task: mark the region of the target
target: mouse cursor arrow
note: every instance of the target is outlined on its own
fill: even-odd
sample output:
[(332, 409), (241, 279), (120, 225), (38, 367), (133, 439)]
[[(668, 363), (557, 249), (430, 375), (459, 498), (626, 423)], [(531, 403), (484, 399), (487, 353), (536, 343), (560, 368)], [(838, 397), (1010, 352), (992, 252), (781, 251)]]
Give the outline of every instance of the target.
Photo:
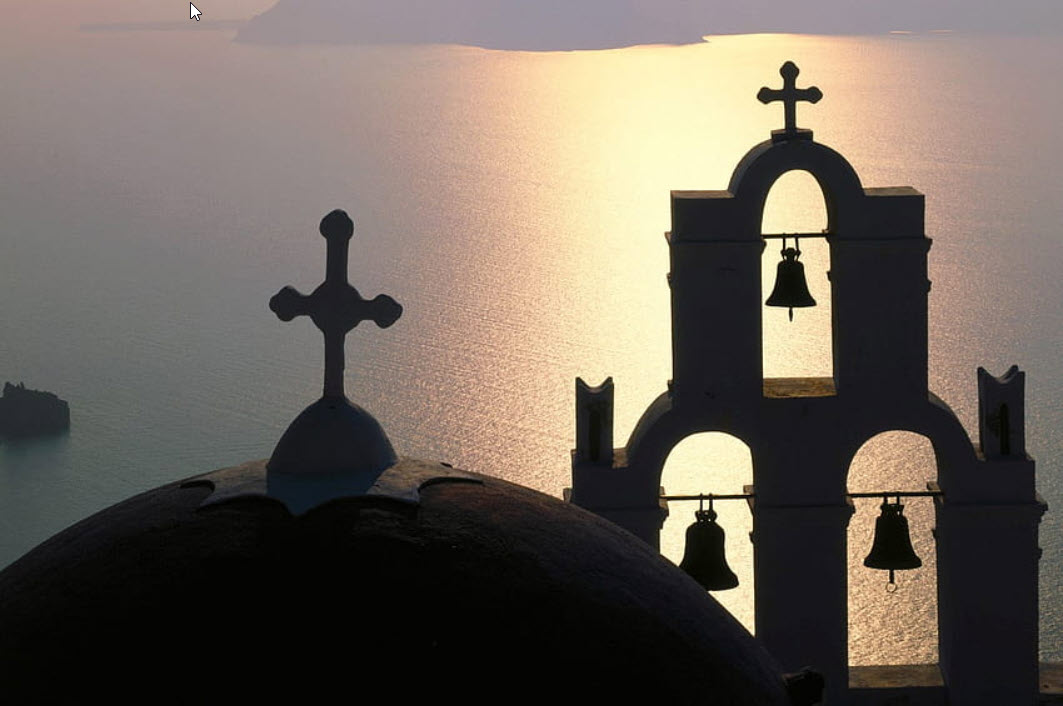
[(199, 21), (202, 14), (196, 7), (194, 4), (190, 3), (190, 19), (194, 19), (197, 21)]

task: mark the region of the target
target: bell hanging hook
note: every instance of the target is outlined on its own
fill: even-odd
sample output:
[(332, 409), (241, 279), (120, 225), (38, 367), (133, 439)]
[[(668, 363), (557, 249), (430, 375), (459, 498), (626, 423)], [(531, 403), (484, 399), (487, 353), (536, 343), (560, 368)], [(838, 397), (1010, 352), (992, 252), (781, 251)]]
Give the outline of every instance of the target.
[[(699, 508), (696, 514), (696, 518), (704, 518), (710, 521), (714, 521), (717, 519), (718, 515), (714, 509), (713, 500), (713, 494), (709, 493), (710, 494), (699, 493)], [(709, 505), (707, 511), (704, 506), (705, 497), (708, 497)]]

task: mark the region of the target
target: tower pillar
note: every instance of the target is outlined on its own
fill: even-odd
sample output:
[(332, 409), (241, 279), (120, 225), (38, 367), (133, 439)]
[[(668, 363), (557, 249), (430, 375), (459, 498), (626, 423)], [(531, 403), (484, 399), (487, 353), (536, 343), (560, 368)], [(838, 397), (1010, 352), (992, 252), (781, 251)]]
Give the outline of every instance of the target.
[(786, 672), (812, 666), (826, 677), (826, 704), (843, 704), (848, 686), (848, 631), (847, 612), (838, 608), (847, 604), (847, 528), (853, 509), (851, 502), (829, 505), (766, 505), (757, 502), (754, 513), (755, 633)]
[(1038, 526), (1047, 506), (1035, 490), (1035, 463), (1025, 452), (1024, 373), (1014, 366), (998, 379), (983, 369), (978, 370), (979, 412), (979, 456), (970, 468), (940, 478), (944, 495), (935, 504), (938, 565), (939, 652), (941, 668), (953, 703), (977, 706), (996, 704), (1035, 704), (1039, 693), (1039, 567)]

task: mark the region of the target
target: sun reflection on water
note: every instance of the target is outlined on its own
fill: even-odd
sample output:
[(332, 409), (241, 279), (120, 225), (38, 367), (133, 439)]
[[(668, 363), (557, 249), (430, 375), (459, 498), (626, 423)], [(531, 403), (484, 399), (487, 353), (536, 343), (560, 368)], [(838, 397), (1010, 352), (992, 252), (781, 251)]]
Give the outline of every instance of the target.
[[(616, 443), (621, 446), (645, 407), (662, 391), (671, 371), (667, 249), (661, 236), (669, 227), (669, 189), (723, 189), (742, 154), (782, 124), (781, 107), (760, 105), (753, 96), (761, 85), (777, 86), (779, 65), (791, 58), (804, 70), (798, 83), (819, 86), (826, 96), (817, 106), (799, 106), (797, 124), (814, 128), (818, 139), (846, 154), (868, 187), (911, 183), (926, 188), (928, 162), (918, 159), (926, 138), (907, 129), (911, 121), (933, 122), (909, 79), (918, 64), (937, 60), (920, 45), (901, 46), (882, 40), (869, 52), (866, 40), (752, 35), (684, 47), (642, 47), (606, 52), (500, 55), (470, 50), (449, 87), (465, 85), (489, 97), (482, 101), (440, 101), (438, 117), (458, 138), (434, 155), (447, 172), (438, 177), (492, 185), (482, 202), (464, 202), (463, 239), (440, 243), (437, 263), (474, 251), (464, 292), (478, 303), (457, 314), (459, 321), (479, 307), (477, 338), (467, 338), (468, 325), (455, 327), (463, 346), (444, 346), (444, 366), (490, 386), (492, 407), (471, 396), (460, 403), (477, 418), (510, 409), (514, 427), (496, 424), (461, 435), (467, 465), (492, 470), (552, 493), (567, 483), (568, 469), (562, 452), (554, 465), (543, 464), (543, 448), (568, 449), (572, 440), (571, 380), (578, 374), (594, 385), (611, 374), (617, 384)], [(860, 500), (850, 528), (851, 663), (931, 663), (936, 657), (930, 503), (910, 502), (908, 514), (924, 569), (902, 574), (902, 591), (886, 596), (881, 575), (862, 566), (878, 506)], [(798, 310), (792, 323), (783, 309), (763, 309), (765, 376), (828, 376), (832, 373), (828, 242), (806, 239), (800, 243), (809, 287), (819, 306)], [(663, 481), (669, 493), (738, 492), (753, 477), (748, 448), (727, 436), (706, 433), (680, 444), (669, 458)], [(851, 468), (852, 490), (899, 486), (920, 489), (935, 476), (934, 463), (909, 443), (891, 445), (878, 438), (861, 449)], [(794, 172), (780, 179), (768, 198), (763, 232), (821, 232), (826, 225), (823, 194), (808, 173)], [(752, 630), (753, 626), (751, 520), (745, 503), (727, 502), (717, 507), (740, 588), (715, 596)], [(676, 502), (662, 534), (662, 553), (678, 562), (693, 508)], [(779, 241), (769, 241), (762, 260), (762, 290), (766, 299), (775, 278)], [(502, 286), (520, 291), (520, 297), (498, 296)], [(867, 94), (867, 76), (875, 75), (875, 96)], [(895, 147), (901, 143), (912, 145), (901, 159)], [(875, 69), (894, 61), (892, 73)]]
[[(65, 37), (61, 42), (0, 45), (6, 84), (5, 124), (18, 139), (2, 141), (5, 244), (8, 327), (24, 334), (5, 340), (5, 364), (67, 392), (83, 419), (56, 473), (0, 473), (8, 560), (87, 512), (164, 482), (264, 454), (321, 378), (314, 332), (276, 326), (264, 304), (280, 284), (319, 282), (322, 261), (313, 226), (326, 210), (345, 207), (358, 223), (350, 277), (364, 294), (389, 293), (405, 305), (405, 317), (387, 332), (360, 329), (348, 345), (348, 393), (380, 418), (399, 451), (514, 480), (555, 496), (570, 482), (574, 377), (616, 380), (615, 439), (620, 446), (671, 375), (668, 269), (669, 190), (723, 189), (742, 154), (782, 125), (782, 108), (756, 102), (758, 87), (779, 85), (778, 66), (789, 59), (802, 68), (799, 84), (822, 88), (823, 101), (798, 107), (797, 122), (850, 160), (866, 186), (912, 185), (926, 193), (931, 276), (931, 381), (970, 429), (975, 414), (974, 367), (1029, 363), (1039, 391), (1030, 401), (1031, 450), (1044, 470), (1063, 457), (1059, 349), (1060, 309), (1031, 303), (1060, 301), (1062, 197), (1057, 119), (1063, 104), (1054, 74), (1063, 44), (1010, 38), (718, 36), (696, 45), (593, 52), (523, 53), (452, 47), (258, 47), (232, 44), (222, 35), (132, 32)], [(923, 662), (935, 659), (929, 502), (912, 501), (906, 510), (924, 569), (902, 574), (899, 594), (884, 596), (880, 574), (863, 568), (877, 503), (859, 500), (850, 533), (851, 662)], [(764, 308), (765, 373), (770, 376), (830, 374), (829, 252), (823, 240), (801, 241), (802, 257), (817, 307), (794, 312)], [(711, 433), (682, 443), (670, 456), (663, 481), (669, 492), (736, 492), (753, 477), (743, 443)], [(936, 474), (923, 442), (894, 445), (892, 436), (867, 443), (852, 464), (850, 488), (919, 487)], [(781, 178), (771, 194), (763, 226), (766, 232), (818, 231), (824, 226), (822, 193), (806, 174)], [(752, 628), (749, 508), (733, 500), (718, 507), (740, 587), (718, 598)], [(664, 532), (663, 551), (676, 560), (694, 507), (676, 502)], [(1055, 656), (1061, 649), (1057, 567), (1042, 600)], [(1047, 568), (1063, 559), (1063, 525), (1050, 514), (1041, 528)], [(764, 297), (774, 280), (779, 244), (771, 240), (762, 257)], [(47, 488), (46, 513), (28, 501), (30, 482)], [(1063, 493), (1043, 469), (1040, 484), (1051, 503)], [(62, 286), (40, 297), (41, 272)]]

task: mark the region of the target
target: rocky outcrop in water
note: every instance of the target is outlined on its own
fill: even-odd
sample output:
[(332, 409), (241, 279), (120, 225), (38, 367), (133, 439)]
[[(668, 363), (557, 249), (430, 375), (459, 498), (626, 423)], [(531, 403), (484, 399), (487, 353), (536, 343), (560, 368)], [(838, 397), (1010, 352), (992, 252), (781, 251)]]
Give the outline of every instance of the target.
[(70, 422), (69, 404), (51, 392), (27, 389), (23, 383), (16, 385), (6, 381), (0, 399), (0, 436), (15, 437), (22, 437), (53, 433), (68, 429)]

